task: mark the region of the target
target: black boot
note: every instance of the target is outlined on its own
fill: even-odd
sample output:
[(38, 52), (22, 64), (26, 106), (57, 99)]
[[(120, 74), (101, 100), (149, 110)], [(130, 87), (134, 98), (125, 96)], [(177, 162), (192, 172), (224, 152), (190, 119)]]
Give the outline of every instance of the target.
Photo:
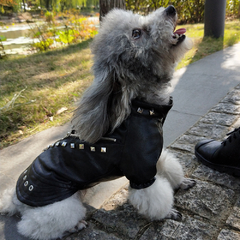
[(222, 142), (211, 140), (213, 139), (208, 139), (200, 141), (195, 147), (195, 154), (199, 161), (211, 168), (217, 170), (221, 172), (225, 172), (232, 175), (240, 177), (240, 128), (239, 128), (227, 134), (229, 137)]

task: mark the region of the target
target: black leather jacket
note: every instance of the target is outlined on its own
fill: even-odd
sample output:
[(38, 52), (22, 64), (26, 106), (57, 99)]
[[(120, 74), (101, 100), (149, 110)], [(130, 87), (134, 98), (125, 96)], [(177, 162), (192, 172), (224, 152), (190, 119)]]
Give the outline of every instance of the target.
[(125, 176), (130, 180), (130, 184), (132, 188), (139, 189), (145, 188), (151, 185), (155, 181), (156, 169), (156, 164), (161, 153), (163, 145), (162, 126), (168, 112), (172, 106), (171, 97), (168, 105), (155, 105), (146, 103), (136, 100), (132, 100), (131, 113), (129, 116), (113, 133), (107, 134), (97, 142), (92, 144), (82, 141), (77, 137), (72, 134), (56, 142), (38, 156), (34, 161), (21, 175), (18, 180), (16, 188), (17, 196), (20, 201), (31, 206), (42, 206), (62, 200), (73, 195), (76, 191), (92, 187), (100, 182), (112, 180), (120, 177)]

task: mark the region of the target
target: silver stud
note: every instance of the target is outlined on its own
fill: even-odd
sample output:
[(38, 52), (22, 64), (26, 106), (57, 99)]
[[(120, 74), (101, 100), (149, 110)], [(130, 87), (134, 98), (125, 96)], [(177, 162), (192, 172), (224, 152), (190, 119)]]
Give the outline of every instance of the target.
[(24, 172), (24, 174), (26, 174), (28, 170), (26, 169)]
[(49, 147), (53, 147), (54, 145), (55, 144), (50, 144)]
[(59, 146), (60, 142), (56, 142), (55, 145), (55, 146)]
[(95, 152), (95, 147), (90, 147), (90, 150), (93, 152)]
[(143, 114), (143, 109), (139, 107), (137, 110), (137, 112), (141, 114), (142, 112)]
[(154, 109), (152, 111), (151, 109), (149, 113), (151, 114), (149, 115), (154, 115), (155, 114)]
[(67, 144), (67, 142), (62, 142), (61, 146), (65, 147)]
[(24, 185), (25, 187), (28, 186), (28, 181), (24, 182)]
[(107, 151), (106, 147), (101, 147), (101, 151), (102, 153), (106, 153)]
[(79, 149), (84, 149), (84, 144), (79, 144)]
[(33, 185), (30, 185), (29, 187), (29, 191), (32, 191), (34, 189)]
[(23, 178), (23, 182), (24, 181), (27, 179), (27, 175), (26, 174)]
[(73, 143), (71, 143), (70, 146), (71, 148), (75, 148), (75, 144)]

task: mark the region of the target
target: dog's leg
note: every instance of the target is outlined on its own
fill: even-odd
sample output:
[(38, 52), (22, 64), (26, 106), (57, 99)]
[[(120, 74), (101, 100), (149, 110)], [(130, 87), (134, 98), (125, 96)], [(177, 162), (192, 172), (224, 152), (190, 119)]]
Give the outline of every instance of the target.
[(86, 222), (82, 221), (85, 216), (86, 209), (84, 207), (77, 193), (70, 197), (70, 198), (42, 207), (33, 208), (25, 209), (22, 213), (22, 218), (18, 225), (18, 231), (23, 235), (30, 238), (43, 240), (61, 238), (65, 235), (66, 232), (74, 232), (78, 231), (86, 227)]
[(171, 218), (177, 220), (181, 220), (181, 214), (178, 213), (178, 211), (172, 209), (173, 201), (173, 191), (171, 186), (167, 179), (163, 178), (157, 175), (155, 182), (149, 187), (140, 190), (129, 188), (129, 200), (134, 207), (138, 210), (140, 214), (142, 214), (154, 220), (158, 220), (166, 218)]
[(157, 163), (157, 169), (158, 175), (162, 176), (168, 179), (173, 189), (177, 189), (179, 188), (187, 190), (188, 189), (192, 187), (196, 184), (196, 180), (184, 178), (184, 175), (182, 167), (176, 157), (172, 154), (167, 151), (168, 150), (163, 149), (160, 157), (158, 162)]
[(15, 193), (15, 187), (7, 189), (3, 192), (3, 193), (0, 199), (0, 211), (1, 215), (7, 215), (11, 216), (17, 213), (17, 207), (14, 203)]

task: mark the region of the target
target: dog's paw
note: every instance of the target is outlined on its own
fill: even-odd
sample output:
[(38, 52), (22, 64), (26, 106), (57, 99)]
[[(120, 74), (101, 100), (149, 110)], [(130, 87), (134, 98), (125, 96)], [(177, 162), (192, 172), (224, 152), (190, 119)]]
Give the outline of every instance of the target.
[(70, 235), (71, 234), (75, 233), (82, 230), (86, 228), (88, 224), (86, 221), (82, 220), (78, 222), (76, 226), (65, 232), (64, 233), (62, 238), (56, 240), (60, 240), (65, 237)]
[(174, 209), (172, 209), (165, 218), (166, 219), (172, 219), (177, 221), (181, 221), (182, 219), (182, 214), (178, 211)]
[(188, 178), (184, 178), (184, 179), (180, 185), (180, 188), (184, 190), (187, 190), (191, 188), (196, 185), (196, 181), (192, 179)]
[(87, 226), (88, 225), (86, 221), (82, 220), (80, 221), (79, 221), (77, 225), (73, 228), (68, 231), (70, 233), (72, 233), (80, 231), (83, 229), (85, 229)]

